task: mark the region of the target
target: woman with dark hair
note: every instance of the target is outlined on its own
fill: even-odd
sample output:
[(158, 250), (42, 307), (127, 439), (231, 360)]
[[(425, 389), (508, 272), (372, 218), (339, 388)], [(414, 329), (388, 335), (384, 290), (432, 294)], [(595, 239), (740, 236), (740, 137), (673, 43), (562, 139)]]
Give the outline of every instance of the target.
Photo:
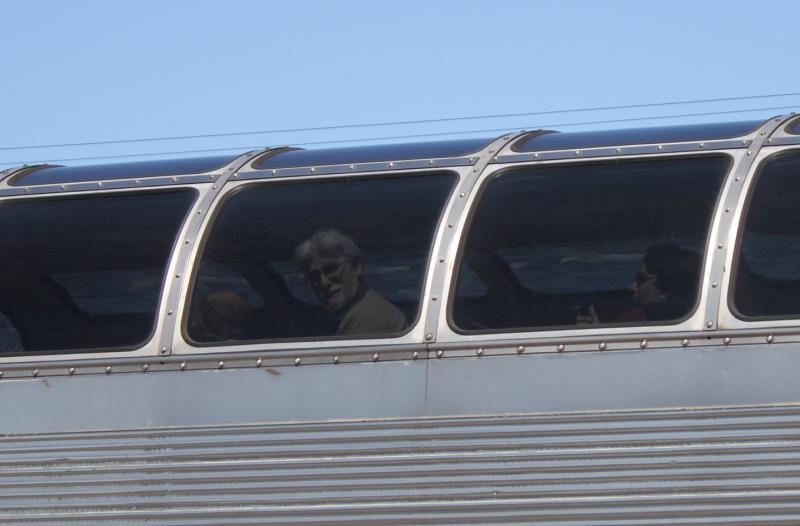
[[(636, 306), (613, 318), (609, 323), (627, 323), (647, 321), (678, 320), (688, 314), (695, 301), (701, 266), (701, 258), (694, 252), (671, 243), (664, 243), (649, 247), (643, 258), (640, 270), (634, 278), (629, 287), (632, 292)], [(587, 314), (578, 314), (575, 320), (579, 323), (601, 323), (594, 306), (590, 306)]]

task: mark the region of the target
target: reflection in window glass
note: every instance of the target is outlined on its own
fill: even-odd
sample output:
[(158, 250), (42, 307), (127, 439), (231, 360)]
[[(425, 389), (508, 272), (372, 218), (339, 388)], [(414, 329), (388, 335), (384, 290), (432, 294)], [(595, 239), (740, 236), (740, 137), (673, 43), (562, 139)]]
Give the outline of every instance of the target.
[(792, 134), (799, 135), (800, 135), (800, 119), (796, 119), (794, 122), (787, 127), (787, 132)]
[[(463, 249), (451, 315), (455, 326), (462, 331), (506, 330), (530, 328), (574, 328), (579, 325), (618, 324), (676, 321), (689, 315), (695, 306), (704, 249), (716, 199), (730, 163), (726, 156), (699, 157), (526, 167), (508, 170), (489, 181), (472, 216)], [(479, 295), (465, 292), (478, 290), (473, 283), (467, 288), (464, 281), (474, 282), (476, 275), (486, 291)]]
[(751, 318), (755, 317), (800, 316), (800, 206), (800, 152), (794, 151), (776, 156), (767, 161), (757, 177), (754, 190), (749, 199), (739, 250), (739, 257), (735, 268), (734, 309), (742, 317)]
[(255, 184), (242, 187), (223, 203), (203, 249), (202, 260), (196, 276), (186, 328), (187, 338), (198, 343), (269, 340), (293, 338), (390, 336), (404, 333), (417, 317), (424, 278), (436, 225), (456, 177), (451, 174), (427, 174), (389, 178), (351, 178), (293, 183)]
[(145, 343), (154, 328), (156, 312), (168, 259), (179, 228), (195, 195), (192, 190), (165, 191), (11, 201), (0, 204), (0, 351), (9, 353), (41, 351), (110, 350), (136, 347)]

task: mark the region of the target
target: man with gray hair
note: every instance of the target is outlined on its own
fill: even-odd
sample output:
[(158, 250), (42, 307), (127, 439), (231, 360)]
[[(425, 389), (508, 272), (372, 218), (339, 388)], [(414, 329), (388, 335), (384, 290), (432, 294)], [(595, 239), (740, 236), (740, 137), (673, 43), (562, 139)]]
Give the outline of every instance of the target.
[(363, 254), (357, 245), (351, 239), (335, 229), (326, 228), (319, 230), (295, 249), (295, 259), (302, 269), (311, 286), (327, 311), (337, 314), (338, 320), (336, 335), (398, 334), (408, 326), (403, 312), (376, 292), (364, 285), (364, 273)]

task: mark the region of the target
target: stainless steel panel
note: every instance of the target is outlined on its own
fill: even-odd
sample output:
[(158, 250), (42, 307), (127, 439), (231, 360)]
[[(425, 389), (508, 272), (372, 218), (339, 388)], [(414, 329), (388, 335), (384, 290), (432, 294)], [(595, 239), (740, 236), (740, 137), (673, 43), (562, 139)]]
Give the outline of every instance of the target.
[(800, 520), (800, 408), (796, 404), (741, 408), (565, 413), (266, 424), (213, 427), (177, 427), (120, 431), (4, 436), (0, 441), (0, 522), (15, 524), (296, 524), (333, 525), (438, 524), (512, 524), (607, 525), (616, 524), (770, 524)]

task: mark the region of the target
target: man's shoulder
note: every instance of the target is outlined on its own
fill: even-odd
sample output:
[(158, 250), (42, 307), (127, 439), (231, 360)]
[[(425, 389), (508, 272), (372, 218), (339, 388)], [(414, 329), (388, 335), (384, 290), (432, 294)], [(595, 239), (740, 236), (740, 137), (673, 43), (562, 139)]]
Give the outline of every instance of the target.
[(373, 289), (368, 289), (360, 300), (351, 306), (341, 319), (338, 334), (345, 334), (394, 333), (403, 330), (407, 325), (407, 321), (403, 312)]

